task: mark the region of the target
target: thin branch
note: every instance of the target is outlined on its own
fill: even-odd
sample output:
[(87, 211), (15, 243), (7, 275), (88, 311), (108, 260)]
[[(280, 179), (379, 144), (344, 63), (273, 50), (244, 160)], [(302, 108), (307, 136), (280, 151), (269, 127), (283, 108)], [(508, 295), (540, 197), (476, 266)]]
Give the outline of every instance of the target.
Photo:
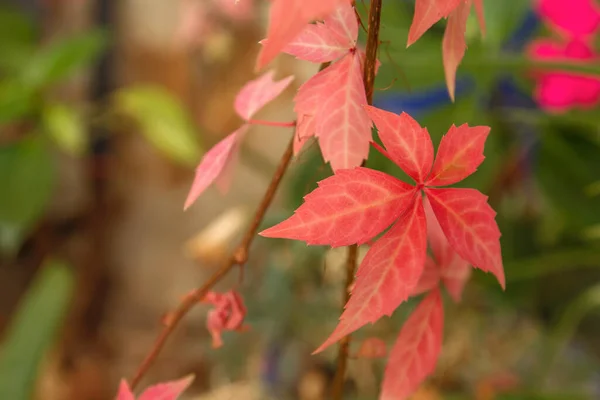
[(229, 258), (204, 284), (187, 295), (173, 312), (169, 314), (168, 322), (158, 336), (152, 348), (137, 370), (130, 383), (132, 390), (137, 386), (155, 361), (170, 336), (174, 331), (179, 323), (195, 305), (205, 297), (208, 292), (236, 266), (243, 266), (248, 260), (249, 249), (257, 233), (259, 227), (272, 201), (293, 156), (293, 137), (286, 150), (258, 207), (252, 222), (239, 245)]
[[(368, 104), (372, 105), (379, 40), (382, 0), (372, 0), (370, 3), (365, 65), (364, 70), (364, 83), (366, 96)], [(336, 374), (334, 378), (332, 394), (333, 400), (342, 400), (344, 391), (344, 383), (349, 353), (350, 334), (340, 340), (338, 353)], [(346, 266), (346, 281), (344, 289), (344, 306), (349, 301), (351, 288), (354, 282), (355, 271), (357, 266), (358, 250), (358, 245), (351, 245), (348, 250), (348, 256)]]

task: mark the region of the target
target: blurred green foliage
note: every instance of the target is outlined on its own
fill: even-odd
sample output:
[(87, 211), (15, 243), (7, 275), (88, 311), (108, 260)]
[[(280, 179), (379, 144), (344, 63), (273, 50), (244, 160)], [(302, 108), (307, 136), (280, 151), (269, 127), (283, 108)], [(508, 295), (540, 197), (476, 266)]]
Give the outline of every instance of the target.
[(73, 291), (74, 283), (74, 277), (70, 268), (58, 260), (48, 260), (42, 266), (38, 274), (22, 301), (0, 343), (0, 399), (27, 400), (31, 398), (34, 391), (40, 363), (43, 359), (56, 336), (68, 308)]
[(55, 86), (72, 78), (85, 69), (91, 67), (107, 48), (110, 39), (106, 32), (98, 29), (87, 30), (74, 36), (54, 39), (42, 44), (39, 30), (36, 22), (17, 9), (2, 5), (0, 11), (0, 184), (3, 194), (0, 198), (0, 255), (13, 256), (23, 241), (44, 215), (55, 188), (54, 148), (75, 157), (85, 156), (92, 150), (89, 130), (93, 127), (109, 127), (115, 114), (124, 115), (134, 120), (139, 131), (160, 151), (177, 162), (192, 167), (201, 157), (201, 148), (193, 121), (181, 103), (161, 87), (133, 86), (119, 90), (105, 109), (101, 99), (95, 104), (68, 104), (57, 101), (52, 90)]

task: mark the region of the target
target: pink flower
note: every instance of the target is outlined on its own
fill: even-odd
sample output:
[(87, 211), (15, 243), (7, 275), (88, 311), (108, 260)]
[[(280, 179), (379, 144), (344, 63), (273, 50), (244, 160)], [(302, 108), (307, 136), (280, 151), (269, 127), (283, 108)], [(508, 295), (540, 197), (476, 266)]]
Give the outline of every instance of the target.
[[(595, 0), (538, 0), (536, 9), (541, 18), (555, 31), (561, 36), (561, 40), (553, 39), (543, 39), (532, 42), (528, 50), (529, 56), (538, 61), (555, 61), (593, 63), (598, 62), (599, 58), (590, 44), (592, 37), (600, 27), (600, 8)], [(549, 71), (536, 71), (535, 76), (537, 83), (534, 96), (541, 107), (547, 110), (555, 112), (565, 111), (571, 108), (580, 108), (587, 109), (596, 105), (600, 99), (600, 77), (559, 71)]]
[(595, 0), (538, 0), (537, 11), (541, 18), (548, 22), (562, 34), (571, 37), (576, 37), (592, 35), (596, 32), (600, 25), (600, 7)]
[[(586, 109), (594, 107), (600, 100), (600, 77), (580, 75), (561, 71), (536, 71), (537, 86), (534, 95), (539, 105), (546, 110), (557, 112), (564, 111), (574, 107)], [(586, 42), (576, 39), (571, 39), (565, 45), (550, 39), (543, 39), (532, 43), (529, 49), (529, 54), (533, 59), (541, 61), (581, 61), (598, 62), (598, 56)]]

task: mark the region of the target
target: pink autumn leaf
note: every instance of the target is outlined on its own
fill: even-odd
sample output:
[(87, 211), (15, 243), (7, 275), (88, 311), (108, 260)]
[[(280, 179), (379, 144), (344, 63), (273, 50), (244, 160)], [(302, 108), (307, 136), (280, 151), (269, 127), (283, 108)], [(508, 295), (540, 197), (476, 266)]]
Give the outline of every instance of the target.
[(354, 8), (350, 2), (344, 2), (325, 18), (324, 22), (336, 40), (340, 43), (344, 44), (347, 50), (353, 49), (355, 47), (358, 36), (358, 22)]
[(326, 81), (321, 102), (316, 111), (315, 120), (315, 136), (317, 136), (324, 159), (331, 163), (332, 170), (347, 169), (358, 166), (368, 157), (369, 145), (371, 138), (371, 122), (363, 107), (367, 104), (359, 55), (355, 53), (349, 53), (339, 61), (327, 68), (331, 70)]
[(257, 111), (258, 111), (268, 103), (280, 95), (289, 85), (293, 81), (294, 77), (290, 76), (279, 81), (274, 81), (274, 71), (270, 71), (249, 82), (240, 90), (235, 100), (234, 107), (239, 116), (247, 121), (251, 119)]
[(600, 6), (596, 0), (571, 0), (567, 2), (564, 0), (537, 0), (537, 11), (540, 16), (569, 37), (576, 37), (590, 35), (597, 31), (600, 26)]
[[(177, 400), (185, 390), (189, 387), (195, 377), (191, 375), (182, 379), (158, 384), (150, 387), (143, 392), (136, 400)], [(126, 381), (122, 380), (120, 384), (119, 391), (115, 400), (135, 400), (135, 397)]]
[(485, 158), (483, 153), (485, 142), (490, 132), (490, 128), (486, 126), (481, 126), (469, 127), (466, 123), (458, 127), (452, 125), (447, 134), (441, 140), (433, 167), (426, 184), (428, 186), (440, 186), (454, 184), (464, 179), (476, 171)]
[(431, 257), (427, 256), (424, 267), (423, 271), (416, 286), (415, 286), (409, 296), (417, 296), (424, 293), (428, 292), (438, 286), (440, 279), (440, 271), (434, 260)]
[(211, 292), (205, 297), (202, 302), (212, 303), (213, 307), (207, 314), (207, 328), (212, 337), (212, 344), (213, 348), (220, 348), (223, 344), (221, 335), (223, 331), (240, 331), (246, 329), (243, 325), (247, 310), (244, 305), (241, 296), (236, 292), (231, 290), (223, 294)]
[(460, 302), (465, 285), (472, 274), (472, 269), (469, 263), (462, 259), (450, 245), (432, 209), (426, 196), (424, 199), (424, 205), (427, 223), (428, 237), (431, 249), (437, 262), (436, 271), (438, 275), (438, 279), (441, 278), (452, 299), (456, 302)]
[[(284, 47), (282, 51), (301, 59), (317, 63), (329, 62), (341, 57), (350, 52), (356, 45), (356, 41), (358, 34), (358, 23), (352, 5), (348, 3), (344, 3), (333, 11), (322, 23), (310, 24), (293, 40)], [(260, 42), (264, 45), (266, 40)]]
[(384, 316), (390, 316), (398, 306), (408, 298), (416, 286), (423, 271), (426, 255), (426, 224), (422, 201), (420, 196), (413, 196), (411, 206), (399, 221), (369, 249), (358, 270), (354, 288), (349, 301), (346, 305), (338, 325), (330, 336), (314, 353), (319, 352), (368, 323), (373, 323)]
[(407, 47), (414, 43), (417, 40), (432, 26), (441, 19), (448, 17), (453, 10), (458, 7), (461, 1), (464, 2), (464, 0), (416, 0), (414, 17), (409, 31), (408, 38)]
[(381, 339), (376, 337), (371, 337), (362, 341), (362, 342), (355, 356), (357, 358), (366, 358), (370, 359), (381, 358), (385, 357), (387, 353), (387, 346), (385, 342)]
[(443, 307), (439, 290), (434, 290), (419, 304), (404, 324), (395, 344), (390, 352), (389, 359), (385, 369), (382, 391), (379, 400), (404, 400), (413, 394), (426, 377), (434, 371), (441, 349), (443, 333)]
[(385, 148), (388, 152), (392, 160), (399, 166), (412, 178), (418, 183), (423, 184), (431, 168), (433, 161), (433, 147), (430, 136), (427, 129), (423, 128), (411, 117), (406, 112), (399, 115), (367, 105), (366, 109), (370, 117), (378, 129), (379, 136)]
[(486, 36), (486, 29), (485, 16), (483, 4), (483, 0), (474, 0), (474, 4), (477, 16), (478, 21), (483, 38), (484, 37)]
[(260, 233), (264, 237), (293, 239), (305, 241), (310, 245), (329, 245), (336, 247), (365, 243), (391, 225), (410, 205), (415, 194), (413, 187), (382, 172), (366, 168), (358, 167), (350, 170), (340, 170), (334, 175), (319, 182), (319, 187), (304, 198), (305, 202), (295, 212), (290, 218)]
[(454, 102), (455, 94), (455, 90), (456, 74), (458, 67), (464, 56), (467, 47), (465, 41), (465, 35), (467, 26), (467, 22), (470, 12), (472, 0), (464, 0), (449, 14), (448, 21), (442, 43), (442, 49), (445, 77), (450, 97)]
[[(295, 56), (296, 58), (316, 63), (323, 63), (332, 61), (348, 53), (348, 47), (341, 43), (337, 42), (331, 31), (322, 23), (308, 25), (300, 34), (300, 35), (286, 45), (282, 50), (282, 52)], [(264, 45), (269, 41), (264, 40), (260, 43)]]
[(503, 289), (505, 288), (505, 277), (502, 262), (500, 243), (499, 239), (501, 235), (495, 219), (496, 214), (487, 202), (487, 197), (474, 189), (453, 188), (447, 189), (441, 189), (425, 188), (425, 192), (437, 219), (449, 243), (460, 257), (475, 267), (495, 275)]
[(192, 186), (184, 205), (184, 210), (190, 207), (205, 190), (209, 186), (225, 171), (230, 171), (228, 164), (232, 164), (235, 159), (237, 149), (237, 145), (245, 134), (247, 130), (247, 124), (243, 126), (222, 140), (210, 150), (205, 155), (196, 169), (195, 176)]
[(273, 60), (280, 51), (290, 42), (295, 39), (306, 26), (310, 22), (317, 20), (322, 20), (332, 12), (340, 5), (346, 3), (350, 3), (350, 0), (272, 0), (269, 13), (269, 24), (267, 32), (267, 40), (262, 47), (257, 60), (257, 69), (261, 69)]

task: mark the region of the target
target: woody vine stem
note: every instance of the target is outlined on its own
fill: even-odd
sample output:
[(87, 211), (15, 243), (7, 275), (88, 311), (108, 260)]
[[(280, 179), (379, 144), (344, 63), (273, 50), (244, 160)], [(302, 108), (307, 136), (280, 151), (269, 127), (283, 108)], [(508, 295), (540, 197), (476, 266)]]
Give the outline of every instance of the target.
[[(379, 39), (382, 0), (372, 0), (370, 4), (364, 73), (363, 77), (366, 97), (368, 105), (372, 105)], [(344, 391), (344, 380), (346, 372), (349, 353), (350, 334), (340, 340), (338, 352), (336, 373), (333, 381), (332, 396), (333, 400), (342, 400)], [(343, 290), (343, 305), (347, 304), (349, 300), (351, 288), (353, 283), (357, 264), (358, 254), (358, 245), (353, 245), (348, 247), (348, 255), (346, 265), (346, 283)]]
[(249, 249), (257, 233), (259, 227), (273, 199), (293, 156), (293, 137), (285, 152), (259, 205), (252, 221), (238, 247), (217, 271), (200, 287), (189, 293), (173, 312), (169, 315), (163, 328), (150, 351), (138, 368), (130, 382), (130, 386), (133, 391), (150, 368), (160, 353), (170, 336), (174, 331), (179, 323), (194, 306), (205, 297), (208, 292), (236, 266), (242, 267), (248, 260)]

